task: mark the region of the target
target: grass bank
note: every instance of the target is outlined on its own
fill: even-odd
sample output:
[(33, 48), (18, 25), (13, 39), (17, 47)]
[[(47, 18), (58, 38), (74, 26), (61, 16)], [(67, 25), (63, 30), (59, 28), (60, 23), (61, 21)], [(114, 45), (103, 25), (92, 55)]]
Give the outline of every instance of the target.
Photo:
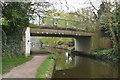
[(24, 57), (26, 56), (24, 54), (20, 54), (14, 57), (7, 56), (7, 55), (2, 57), (2, 74), (3, 74), (10, 71), (12, 68), (22, 64), (32, 59), (32, 56), (28, 57)]
[(53, 55), (50, 55), (46, 58), (48, 59), (45, 59), (38, 69), (36, 76), (36, 78), (51, 78), (52, 76), (54, 66), (55, 60), (56, 59), (55, 55), (51, 54)]
[(112, 47), (111, 49), (107, 49), (93, 52), (89, 53), (98, 57), (102, 57), (100, 58), (110, 60), (117, 61), (118, 61), (118, 60), (120, 57), (120, 56), (119, 56), (114, 53)]
[(2, 74), (2, 57), (0, 55), (0, 74)]

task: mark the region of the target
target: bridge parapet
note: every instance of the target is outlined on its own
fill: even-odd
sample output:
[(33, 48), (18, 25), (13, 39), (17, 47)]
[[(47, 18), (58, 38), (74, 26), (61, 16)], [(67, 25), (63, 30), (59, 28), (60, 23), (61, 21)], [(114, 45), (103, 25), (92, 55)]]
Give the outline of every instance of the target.
[(51, 28), (46, 28), (42, 27), (44, 28), (41, 27), (39, 28), (30, 28), (31, 37), (32, 36), (50, 36), (50, 35), (54, 37), (58, 36), (62, 36), (65, 37), (63, 36), (72, 37), (81, 37), (90, 36), (94, 36), (94, 33), (96, 32), (83, 30), (78, 29), (64, 28), (53, 28), (55, 27)]
[(56, 22), (57, 26), (57, 27), (64, 28), (69, 28), (76, 29), (89, 30), (93, 30), (94, 29), (95, 31), (96, 26), (95, 28), (96, 24), (92, 21), (87, 22), (78, 20), (79, 21), (75, 20), (70, 19), (72, 20), (68, 19), (55, 18), (42, 16), (41, 17), (36, 24), (36, 19), (34, 22), (33, 20), (31, 24), (41, 26), (47, 27), (45, 26), (50, 27), (56, 26), (55, 25)]

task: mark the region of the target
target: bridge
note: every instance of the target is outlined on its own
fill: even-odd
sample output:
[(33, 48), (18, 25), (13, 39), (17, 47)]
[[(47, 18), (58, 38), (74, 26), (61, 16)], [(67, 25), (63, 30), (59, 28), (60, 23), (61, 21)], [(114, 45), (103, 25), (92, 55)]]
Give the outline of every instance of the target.
[(83, 30), (77, 29), (67, 28), (63, 28), (49, 27), (38, 27), (36, 28), (30, 28), (30, 35), (33, 36), (41, 36), (54, 37), (89, 37), (94, 35), (94, 32), (93, 31)]
[[(66, 27), (59, 26), (55, 27), (54, 25), (55, 19), (52, 25), (43, 25), (45, 26), (41, 25), (31, 25), (28, 27), (27, 28), (25, 32), (26, 44), (26, 56), (29, 56), (30, 54), (30, 36), (39, 36), (54, 37), (66, 37), (75, 38), (75, 50), (77, 51), (81, 51), (86, 53), (90, 52), (91, 44), (91, 37), (94, 36), (95, 32), (94, 30), (87, 30), (83, 29), (76, 27), (78, 28)], [(64, 22), (67, 24), (69, 23)], [(58, 18), (57, 22), (59, 20)], [(76, 23), (75, 20), (74, 22)], [(73, 26), (72, 23), (71, 25)], [(64, 26), (66, 26), (65, 24)], [(53, 21), (53, 18), (52, 19)], [(77, 25), (78, 27), (78, 24)]]

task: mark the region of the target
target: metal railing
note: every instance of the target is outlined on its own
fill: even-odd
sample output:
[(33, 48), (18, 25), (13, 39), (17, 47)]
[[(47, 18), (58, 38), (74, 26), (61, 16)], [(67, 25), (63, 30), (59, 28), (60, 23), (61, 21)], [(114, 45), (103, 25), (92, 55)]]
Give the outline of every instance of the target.
[(86, 22), (73, 20), (63, 19), (59, 18), (45, 17), (43, 17), (43, 16), (39, 18), (38, 23), (39, 24), (35, 24), (33, 21), (32, 25), (36, 25), (44, 27), (54, 27), (55, 25), (53, 24), (57, 23), (57, 27), (60, 28), (70, 28), (75, 29), (88, 30), (95, 30), (95, 26), (97, 26), (95, 24), (91, 22), (90, 24), (90, 22)]

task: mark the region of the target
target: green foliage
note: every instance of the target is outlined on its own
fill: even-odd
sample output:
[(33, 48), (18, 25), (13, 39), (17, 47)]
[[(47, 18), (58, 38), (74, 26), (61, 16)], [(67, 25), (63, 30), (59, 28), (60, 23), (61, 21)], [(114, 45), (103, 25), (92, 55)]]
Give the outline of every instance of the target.
[(3, 55), (6, 55), (13, 56), (17, 54), (22, 53), (22, 35), (23, 35), (22, 33), (23, 29), (29, 25), (29, 19), (32, 17), (28, 14), (30, 14), (29, 10), (28, 10), (30, 5), (29, 3), (17, 2), (5, 2), (1, 5), (3, 5), (2, 8), (2, 28), (3, 32), (2, 39), (2, 49), (3, 47), (2, 51)]
[(2, 19), (2, 25), (6, 26), (10, 25), (8, 23), (8, 20), (6, 19)]
[(103, 1), (100, 5), (100, 8), (97, 12), (97, 14), (94, 13), (96, 17), (96, 22), (98, 22), (99, 26), (104, 34), (104, 37), (106, 37), (110, 39), (112, 43), (112, 49), (99, 51), (92, 54), (94, 54), (102, 57), (104, 56), (105, 58), (105, 56), (112, 59), (116, 58), (120, 58), (120, 36), (119, 38), (120, 34), (120, 17), (119, 19), (120, 13), (120, 6), (116, 6), (119, 4), (117, 2), (113, 3), (112, 3), (105, 1), (104, 3)]
[(70, 47), (69, 50), (74, 51), (75, 51), (75, 47)]
[(65, 44), (69, 44), (67, 43), (72, 41), (72, 39), (70, 38), (66, 38), (54, 37), (41, 37), (40, 40), (46, 45), (53, 46), (57, 46), (57, 44), (61, 43)]
[(101, 15), (105, 13), (109, 13), (111, 10), (113, 6), (110, 2), (102, 2), (100, 5), (100, 9), (97, 11), (98, 15), (98, 19), (100, 19)]
[(109, 27), (109, 26), (108, 22), (109, 24), (108, 18), (109, 14), (107, 13), (103, 13), (105, 14), (102, 14), (99, 20), (100, 22), (100, 27), (101, 27), (103, 32), (104, 32), (105, 35), (103, 36), (111, 38), (112, 37), (111, 34)]
[(24, 63), (30, 60), (31, 58), (32, 60), (32, 56), (28, 57), (24, 57), (26, 56), (24, 54), (20, 54), (18, 55), (13, 57), (7, 56), (9, 55), (2, 56), (2, 74), (3, 74), (10, 71), (12, 68)]
[(3, 29), (9, 36), (9, 34), (13, 34), (14, 32), (14, 34), (20, 32), (18, 31), (22, 31), (24, 27), (27, 27), (29, 23), (29, 17), (31, 16), (28, 15), (28, 11), (25, 7), (25, 3), (19, 2), (11, 2), (10, 3), (6, 3), (2, 4), (4, 5), (2, 10), (3, 18), (4, 18), (3, 25)]
[(43, 37), (39, 39), (45, 44), (51, 46), (55, 46), (57, 42), (57, 40), (60, 38), (48, 37)]
[(106, 9), (106, 11), (102, 10), (104, 11), (100, 13), (102, 14), (98, 15), (100, 16), (99, 20), (100, 24), (101, 27), (104, 32), (105, 36), (106, 37), (110, 38), (113, 45), (114, 46), (112, 46), (114, 50), (113, 49), (113, 54), (116, 56), (120, 56), (119, 54), (120, 50), (120, 36), (119, 38), (120, 34), (120, 17), (119, 19), (120, 13), (120, 7), (118, 6), (113, 6), (116, 4), (112, 5), (111, 3), (106, 2), (104, 5), (104, 6)]
[(56, 56), (55, 55), (51, 55), (47, 58), (50, 59), (51, 59), (55, 60), (56, 58)]
[(69, 12), (59, 11), (55, 9), (47, 11), (46, 15), (47, 16), (43, 18), (42, 21), (41, 25), (44, 26), (53, 26), (55, 22), (56, 23), (58, 24), (58, 27), (62, 27), (67, 28), (65, 27), (70, 28), (75, 28), (86, 29), (90, 29), (91, 30), (95, 29), (95, 24), (92, 20), (92, 16), (93, 17), (90, 13), (90, 10), (82, 9), (75, 12)]
[[(112, 39), (111, 33), (109, 29), (109, 19), (108, 21), (110, 15), (112, 19), (112, 27), (114, 31), (116, 34), (116, 36), (120, 36), (120, 22), (119, 24), (120, 21), (118, 17), (120, 16), (120, 15), (119, 11), (118, 13), (119, 9), (116, 9), (116, 11), (115, 9), (111, 15), (109, 13), (105, 13), (101, 15), (100, 20), (99, 20), (101, 24), (100, 26), (103, 28), (104, 28), (105, 33), (108, 33), (106, 34), (107, 36), (105, 37), (109, 37), (109, 35)], [(106, 30), (105, 31), (105, 29), (106, 29)]]
[(115, 16), (112, 17), (113, 21), (114, 30), (116, 31), (116, 36), (120, 36), (120, 17), (119, 19), (120, 13), (120, 7), (116, 8), (113, 14)]
[(16, 55), (20, 53), (23, 53), (23, 46), (24, 48), (23, 43), (21, 40), (21, 36), (20, 38), (21, 35), (17, 35), (19, 36), (8, 36), (7, 39), (6, 43), (2, 43), (2, 55), (7, 55), (12, 56)]
[(2, 74), (2, 56), (0, 56), (0, 74)]
[(110, 49), (102, 50), (94, 52), (91, 52), (90, 54), (98, 56), (96, 57), (101, 57), (103, 59), (118, 60), (120, 57), (120, 56), (116, 55), (117, 54), (119, 53), (115, 53), (114, 48), (112, 48)]
[(40, 66), (38, 69), (36, 76), (36, 78), (50, 78), (50, 75), (48, 74), (52, 74), (51, 68), (53, 67), (54, 60), (56, 59), (55, 55), (49, 55), (47, 59), (45, 60), (44, 61)]
[(103, 54), (108, 54), (112, 52), (114, 50), (112, 49), (108, 49), (106, 50), (102, 50), (94, 52), (91, 52), (91, 54), (98, 54), (96, 55)]

